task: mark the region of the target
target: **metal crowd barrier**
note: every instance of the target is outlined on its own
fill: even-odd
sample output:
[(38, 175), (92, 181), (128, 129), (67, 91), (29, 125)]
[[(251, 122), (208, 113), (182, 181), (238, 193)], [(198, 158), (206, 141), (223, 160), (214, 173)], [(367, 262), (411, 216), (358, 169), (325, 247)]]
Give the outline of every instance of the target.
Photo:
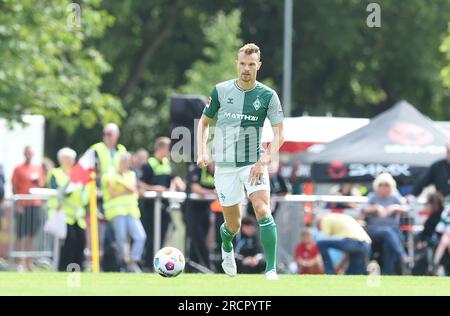
[[(47, 217), (46, 205), (45, 200), (57, 191), (49, 189), (41, 189), (39, 194), (12, 195), (12, 206), (9, 213), (10, 224), (9, 227), (8, 250), (8, 255), (10, 258), (31, 257), (52, 257), (52, 237), (43, 232), (43, 227)], [(15, 238), (17, 229), (15, 221), (16, 205), (18, 201), (40, 199), (43, 201), (38, 221), (41, 224), (36, 234), (35, 247), (34, 251), (29, 251), (22, 249), (15, 249)], [(162, 200), (166, 199), (172, 202), (182, 203), (186, 198), (199, 201), (213, 201), (218, 198), (214, 195), (203, 196), (193, 193), (188, 195), (183, 192), (162, 192), (148, 191), (143, 194), (142, 198), (155, 200), (154, 213), (154, 232), (153, 247), (155, 254), (162, 247), (161, 233)], [(330, 203), (348, 203), (363, 204), (367, 202), (367, 197), (342, 196), (328, 195), (288, 195), (284, 196), (272, 196), (271, 199), (280, 203), (313, 203), (318, 214), (332, 211), (316, 205)], [(416, 221), (419, 225), (414, 226), (411, 232), (421, 231), (420, 221)], [(417, 210), (417, 205), (424, 204), (422, 200), (416, 200), (417, 204), (412, 208), (416, 208), (413, 212), (414, 217)], [(408, 245), (413, 245), (413, 235), (410, 233), (408, 239)], [(344, 212), (353, 213), (349, 215), (355, 215), (356, 210), (344, 210)], [(410, 256), (413, 256), (413, 247), (408, 246)], [(243, 204), (247, 203), (245, 198)]]
[[(33, 258), (48, 258), (52, 257), (53, 237), (47, 234), (42, 230), (47, 219), (48, 214), (46, 204), (47, 197), (38, 195), (26, 194), (17, 194), (6, 200), (10, 205), (8, 215), (8, 257), (14, 259), (30, 257)], [(33, 209), (29, 208), (31, 206), (19, 205), (21, 202), (34, 201), (39, 200), (41, 205), (33, 207)], [(31, 246), (33, 249), (29, 249)]]
[[(153, 191), (148, 191), (143, 194), (144, 199), (155, 199), (154, 214), (154, 232), (153, 247), (155, 254), (161, 247), (161, 223), (162, 199), (167, 199), (176, 202), (182, 202), (188, 197), (186, 193), (180, 192), (164, 192), (160, 193)], [(362, 204), (367, 203), (368, 198), (364, 196), (347, 196), (325, 195), (305, 195), (300, 195), (273, 196), (270, 198), (276, 202), (287, 203), (291, 203), (295, 202), (300, 203), (349, 203)], [(421, 230), (422, 226), (420, 220), (417, 225), (407, 224), (402, 230), (407, 233), (407, 246), (409, 257), (414, 258), (413, 236), (413, 232)], [(217, 196), (213, 195), (203, 196), (193, 193), (189, 195), (189, 199), (200, 201), (213, 201), (217, 199)], [(354, 216), (355, 214), (361, 212), (359, 210), (345, 209), (344, 212)], [(416, 206), (425, 204), (423, 200), (416, 200)], [(332, 210), (321, 208), (322, 213), (330, 212)], [(410, 205), (412, 213), (415, 213), (414, 206)], [(244, 199), (244, 205), (247, 199)]]

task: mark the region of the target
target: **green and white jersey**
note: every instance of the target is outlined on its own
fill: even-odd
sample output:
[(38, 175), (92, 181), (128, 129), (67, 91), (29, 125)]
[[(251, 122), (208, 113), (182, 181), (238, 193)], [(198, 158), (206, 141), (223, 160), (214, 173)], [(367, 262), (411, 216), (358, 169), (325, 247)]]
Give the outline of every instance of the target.
[(272, 89), (259, 82), (250, 90), (243, 90), (237, 84), (237, 79), (227, 81), (217, 84), (212, 91), (205, 108), (203, 114), (213, 120), (209, 130), (213, 133), (213, 138), (212, 156), (217, 166), (222, 166), (239, 167), (253, 164), (258, 161), (264, 151), (261, 141), (261, 135), (265, 119), (268, 118), (272, 126), (283, 122), (283, 114), (281, 104), (277, 93)]

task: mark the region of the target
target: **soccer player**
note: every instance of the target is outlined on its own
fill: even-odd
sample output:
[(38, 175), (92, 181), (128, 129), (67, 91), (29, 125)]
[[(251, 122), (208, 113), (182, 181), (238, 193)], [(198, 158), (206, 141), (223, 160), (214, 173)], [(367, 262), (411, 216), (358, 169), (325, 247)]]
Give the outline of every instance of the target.
[[(207, 140), (211, 129), (214, 135), (212, 157), (216, 165), (215, 176), (215, 184), (219, 199), (222, 206), (225, 222), (220, 229), (220, 233), (222, 240), (222, 267), (225, 273), (230, 276), (235, 276), (237, 271), (232, 242), (241, 225), (240, 204), (244, 195), (244, 187), (253, 206), (260, 229), (260, 235), (266, 260), (265, 274), (268, 280), (277, 280), (276, 259), (277, 229), (270, 208), (270, 184), (267, 166), (276, 155), (283, 142), (283, 114), (278, 95), (275, 91), (256, 80), (257, 72), (261, 66), (259, 47), (254, 44), (247, 44), (238, 50), (237, 63), (238, 78), (217, 84), (212, 91), (199, 123), (197, 136), (198, 152), (197, 164), (201, 168), (205, 167), (210, 161), (210, 157), (207, 151)], [(261, 135), (264, 122), (267, 117), (272, 125), (274, 138), (265, 152), (262, 147)]]

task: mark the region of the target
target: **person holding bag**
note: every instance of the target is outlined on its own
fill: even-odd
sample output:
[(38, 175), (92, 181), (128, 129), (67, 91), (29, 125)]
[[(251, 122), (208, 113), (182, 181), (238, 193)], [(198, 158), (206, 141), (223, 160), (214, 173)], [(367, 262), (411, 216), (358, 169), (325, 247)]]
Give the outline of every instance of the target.
[[(70, 180), (70, 175), (76, 160), (76, 152), (67, 147), (59, 150), (57, 156), (60, 167), (51, 169), (47, 177), (47, 186), (58, 191), (58, 195), (51, 197), (48, 201), (48, 215), (49, 219), (46, 224), (47, 231), (53, 234), (57, 238), (64, 239), (63, 244), (60, 249), (60, 254), (57, 267), (59, 271), (66, 271), (72, 267), (68, 265), (74, 264), (78, 265), (79, 271), (83, 271), (84, 265), (84, 251), (86, 244), (85, 230), (87, 225), (85, 220), (86, 212), (85, 207), (88, 201), (87, 189), (80, 184), (73, 184)], [(66, 225), (66, 232), (62, 227), (58, 227), (64, 217)], [(56, 228), (51, 232), (51, 226)], [(54, 219), (52, 226), (50, 221)]]

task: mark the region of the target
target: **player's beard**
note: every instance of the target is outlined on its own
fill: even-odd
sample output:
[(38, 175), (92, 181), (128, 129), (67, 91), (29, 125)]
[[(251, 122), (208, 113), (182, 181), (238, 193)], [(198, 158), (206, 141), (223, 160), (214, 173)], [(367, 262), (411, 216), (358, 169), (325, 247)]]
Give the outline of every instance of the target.
[(250, 82), (252, 81), (252, 77), (251, 74), (242, 74), (241, 76), (241, 80), (244, 82)]

